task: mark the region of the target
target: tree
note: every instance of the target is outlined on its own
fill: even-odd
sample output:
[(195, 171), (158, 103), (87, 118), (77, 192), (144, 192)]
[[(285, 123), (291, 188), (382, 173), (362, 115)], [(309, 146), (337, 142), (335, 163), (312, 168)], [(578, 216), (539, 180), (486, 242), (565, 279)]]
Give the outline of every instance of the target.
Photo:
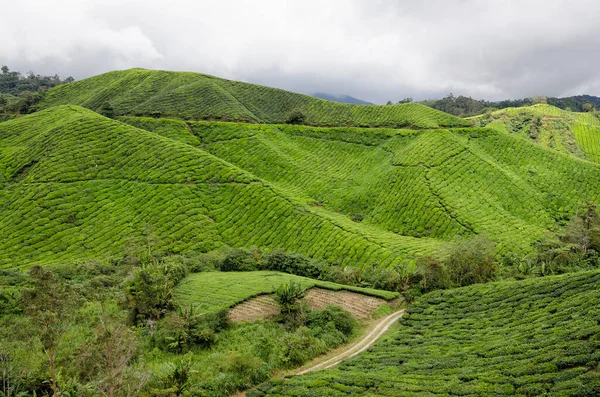
[(398, 100), (398, 104), (410, 103), (413, 102), (413, 98), (411, 97), (407, 97), (403, 99), (399, 101)]
[(169, 279), (162, 269), (156, 265), (148, 264), (134, 270), (132, 277), (125, 283), (125, 299), (124, 306), (130, 310), (130, 319), (132, 323), (137, 324), (147, 320), (151, 325), (165, 314), (167, 310), (171, 308), (172, 304), (171, 299), (174, 285), (173, 281)]
[(113, 118), (115, 117), (115, 113), (114, 109), (110, 103), (108, 102), (104, 102), (99, 110), (99, 113), (104, 116), (108, 118)]
[(93, 332), (93, 338), (89, 341), (79, 359), (79, 368), (87, 373), (99, 377), (95, 384), (97, 389), (102, 395), (110, 397), (121, 396), (135, 396), (139, 390), (146, 382), (148, 377), (146, 373), (137, 373), (129, 370), (129, 365), (136, 353), (137, 347), (137, 339), (134, 331), (127, 327), (114, 312), (110, 312), (109, 307), (104, 297), (99, 296), (100, 309), (99, 322)]
[(598, 213), (597, 206), (592, 202), (587, 202), (582, 208), (570, 221), (561, 239), (566, 242), (576, 244), (584, 255), (587, 255), (589, 250), (592, 249), (598, 252), (600, 249), (600, 214)]
[(299, 301), (307, 295), (307, 290), (300, 285), (302, 284), (292, 281), (288, 284), (283, 284), (274, 290), (275, 294), (274, 298), (279, 305), (282, 318), (284, 325), (289, 329), (296, 329), (305, 323), (307, 309), (305, 304)]
[(8, 103), (7, 99), (4, 96), (0, 95), (0, 110), (1, 108), (4, 113), (6, 112), (6, 106)]
[(537, 95), (539, 96), (535, 96), (532, 100), (533, 104), (547, 104), (548, 102), (547, 97), (542, 95)]
[(594, 110), (594, 106), (590, 103), (584, 103), (583, 106), (583, 110), (586, 112), (590, 112)]
[(495, 277), (497, 269), (497, 265), (494, 259), (496, 252), (495, 244), (485, 235), (478, 235), (476, 236), (458, 241), (450, 251), (446, 263), (451, 281), (458, 286), (464, 286), (477, 283), (483, 283), (491, 280)]
[(304, 114), (300, 109), (296, 108), (289, 115), (286, 121), (287, 124), (300, 124), (304, 123), (305, 119), (305, 115)]
[(80, 299), (70, 287), (59, 279), (50, 271), (45, 270), (39, 266), (35, 266), (30, 269), (29, 274), (33, 281), (33, 288), (25, 290), (22, 294), (22, 305), (26, 314), (35, 327), (44, 352), (47, 357), (50, 369), (50, 378), (54, 397), (59, 397), (57, 382), (58, 371), (57, 366), (58, 351), (63, 337), (72, 324), (74, 316), (80, 306)]

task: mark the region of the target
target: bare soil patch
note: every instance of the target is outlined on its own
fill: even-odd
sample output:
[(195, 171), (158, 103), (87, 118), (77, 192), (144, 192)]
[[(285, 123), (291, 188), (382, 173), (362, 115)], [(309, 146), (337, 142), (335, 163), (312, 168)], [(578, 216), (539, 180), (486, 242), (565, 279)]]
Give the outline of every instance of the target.
[[(320, 288), (311, 288), (304, 299), (308, 306), (314, 309), (321, 309), (330, 305), (334, 305), (339, 306), (349, 311), (356, 318), (360, 320), (371, 318), (374, 311), (384, 304), (390, 303), (383, 299), (348, 291), (332, 291)], [(230, 309), (229, 314), (229, 318), (233, 321), (251, 321), (259, 319), (268, 318), (279, 314), (278, 306), (273, 298), (273, 294), (255, 297), (237, 305)]]

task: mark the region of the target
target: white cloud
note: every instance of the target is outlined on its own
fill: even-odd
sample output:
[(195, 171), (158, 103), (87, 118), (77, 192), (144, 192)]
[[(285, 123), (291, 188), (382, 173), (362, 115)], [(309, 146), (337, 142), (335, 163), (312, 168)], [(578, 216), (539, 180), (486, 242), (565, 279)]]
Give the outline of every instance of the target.
[(528, 96), (570, 94), (575, 89), (599, 90), (600, 74), (597, 70), (600, 25), (595, 21), (600, 5), (595, 1), (535, 0), (508, 1), (448, 0), (401, 1), (379, 0), (313, 0), (291, 1), (278, 0), (246, 1), (241, 0), (199, 1), (181, 0), (161, 1), (71, 0), (29, 2), (28, 7), (0, 15), (0, 62), (14, 68), (81, 78), (117, 68), (141, 67), (196, 71), (304, 92), (327, 91), (337, 94), (347, 94), (378, 102), (410, 96), (417, 98), (438, 97), (449, 92), (493, 99)]

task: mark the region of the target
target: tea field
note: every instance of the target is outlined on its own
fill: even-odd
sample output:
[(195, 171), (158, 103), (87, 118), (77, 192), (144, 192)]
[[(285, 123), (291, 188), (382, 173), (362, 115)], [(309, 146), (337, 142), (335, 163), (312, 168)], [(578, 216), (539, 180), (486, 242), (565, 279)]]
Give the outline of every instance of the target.
[(383, 396), (445, 396), (450, 395), (473, 396), (505, 395), (516, 396), (594, 396), (600, 393), (600, 271), (588, 272), (536, 279), (479, 285), (427, 294), (407, 310), (407, 314), (400, 321), (400, 325), (366, 352), (332, 369), (268, 383), (248, 393), (248, 397), (287, 396), (343, 396), (354, 395)]
[(282, 248), (331, 262), (354, 266), (375, 262), (385, 266), (400, 264), (407, 258), (430, 253), (439, 248), (439, 241), (398, 235), (384, 231), (356, 228), (353, 221), (320, 212), (253, 175), (200, 149), (170, 138), (105, 118), (89, 110), (76, 106), (59, 106), (0, 124), (0, 266), (9, 267), (100, 259), (122, 254), (132, 239), (139, 241), (144, 239), (144, 230), (149, 227), (156, 238), (153, 249), (164, 252), (208, 251), (225, 245)]
[(333, 126), (350, 125), (356, 126), (430, 128), (462, 126), (468, 126), (469, 122), (454, 116), (414, 103), (387, 106), (342, 104), (273, 88), (227, 80), (197, 73), (176, 72), (136, 69), (114, 71), (49, 90), (41, 108), (67, 104), (74, 104), (98, 111), (104, 103), (109, 103), (118, 116), (150, 116), (159, 115), (189, 120), (218, 120), (275, 123), (284, 123), (295, 109), (300, 110), (305, 117), (305, 123), (313, 125)]
[(530, 140), (544, 147), (549, 148), (600, 164), (600, 119), (592, 113), (583, 113), (566, 111), (549, 105), (540, 104), (526, 107), (502, 109), (489, 114), (471, 118), (475, 125), (490, 127), (502, 132), (514, 134)]
[(358, 227), (370, 227), (397, 234), (446, 240), (474, 233), (486, 233), (496, 241), (501, 251), (508, 249), (524, 251), (559, 219), (573, 213), (581, 204), (584, 197), (594, 201), (600, 199), (600, 167), (592, 163), (543, 149), (523, 139), (489, 129), (462, 129), (421, 131), (348, 128), (324, 128), (282, 125), (258, 125), (227, 123), (189, 122), (191, 129), (199, 138), (206, 151), (255, 175), (309, 204), (344, 215)]

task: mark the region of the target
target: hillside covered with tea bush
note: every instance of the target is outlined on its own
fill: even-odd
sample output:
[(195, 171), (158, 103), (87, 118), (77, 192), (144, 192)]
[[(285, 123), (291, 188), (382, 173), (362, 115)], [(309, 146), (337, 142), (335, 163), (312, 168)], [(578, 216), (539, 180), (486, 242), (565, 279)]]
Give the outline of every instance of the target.
[(512, 396), (592, 396), (600, 394), (600, 372), (598, 368), (600, 357), (600, 272), (594, 271), (547, 278), (473, 286), (428, 294), (411, 306), (396, 328), (366, 352), (331, 369), (266, 384), (248, 393), (249, 397), (300, 396), (341, 396), (354, 395), (383, 396), (436, 396), (446, 395), (479, 396), (501, 395)]
[(298, 122), (314, 125), (329, 126), (351, 125), (357, 126), (429, 128), (469, 126), (467, 121), (420, 104), (409, 104), (386, 106), (344, 104), (282, 90), (240, 82), (227, 80), (197, 73), (175, 72), (138, 69), (111, 72), (51, 89), (40, 106), (44, 108), (73, 103), (99, 112), (107, 103), (116, 115), (153, 116), (159, 115), (194, 120), (219, 120), (267, 123), (285, 123), (294, 111), (300, 112), (301, 118)]

